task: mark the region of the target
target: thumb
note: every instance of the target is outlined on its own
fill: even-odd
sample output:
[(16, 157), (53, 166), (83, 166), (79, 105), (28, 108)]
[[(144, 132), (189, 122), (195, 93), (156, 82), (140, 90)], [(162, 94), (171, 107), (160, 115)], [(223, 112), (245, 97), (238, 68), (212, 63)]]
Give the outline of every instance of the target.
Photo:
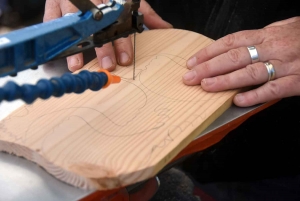
[(147, 28), (152, 29), (158, 29), (169, 28), (173, 28), (173, 26), (169, 23), (163, 20), (151, 7), (145, 0), (142, 0), (141, 2), (139, 11), (144, 15), (144, 21)]

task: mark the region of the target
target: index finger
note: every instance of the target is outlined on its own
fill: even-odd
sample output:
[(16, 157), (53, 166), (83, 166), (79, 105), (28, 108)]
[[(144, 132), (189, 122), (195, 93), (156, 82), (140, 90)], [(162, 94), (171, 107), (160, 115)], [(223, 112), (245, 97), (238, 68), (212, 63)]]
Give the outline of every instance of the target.
[(192, 56), (190, 58), (187, 62), (187, 67), (191, 69), (192, 68), (199, 64), (209, 60), (232, 49), (240, 47), (251, 46), (255, 45), (260, 44), (263, 42), (264, 38), (264, 33), (262, 29), (258, 29), (260, 30), (252, 30), (242, 31), (227, 35), (217, 40), (208, 46), (202, 49)]
[(58, 18), (62, 16), (60, 5), (58, 1), (56, 0), (47, 0), (45, 4), (45, 9), (43, 21), (45, 22)]

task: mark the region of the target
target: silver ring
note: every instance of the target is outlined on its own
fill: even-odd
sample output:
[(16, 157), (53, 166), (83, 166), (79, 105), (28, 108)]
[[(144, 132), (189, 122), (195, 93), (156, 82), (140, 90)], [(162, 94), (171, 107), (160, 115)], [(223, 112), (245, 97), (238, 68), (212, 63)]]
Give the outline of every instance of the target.
[(259, 61), (259, 56), (257, 51), (255, 47), (256, 46), (251, 46), (247, 47), (248, 50), (249, 51), (252, 62), (253, 63), (255, 63)]
[(273, 80), (275, 77), (275, 70), (274, 66), (270, 63), (268, 62), (266, 62), (264, 63), (267, 69), (268, 75), (268, 81)]

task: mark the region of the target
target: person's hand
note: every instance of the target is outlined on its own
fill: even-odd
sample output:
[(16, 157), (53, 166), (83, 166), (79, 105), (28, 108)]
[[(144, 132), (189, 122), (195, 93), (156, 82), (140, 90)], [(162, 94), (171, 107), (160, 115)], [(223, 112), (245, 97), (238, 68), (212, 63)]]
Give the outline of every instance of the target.
[[(111, 43), (107, 43), (100, 48), (95, 49), (96, 53), (99, 63), (100, 67), (106, 69), (110, 71), (114, 70), (117, 64), (122, 65), (128, 65), (132, 63), (133, 57), (133, 49), (130, 37), (126, 38), (122, 38), (114, 41), (114, 48)], [(68, 0), (47, 0), (45, 5), (44, 22), (58, 18), (68, 13), (74, 13), (79, 10)], [(172, 28), (172, 25), (161, 19), (153, 10), (145, 0), (142, 0), (141, 2), (139, 11), (144, 15), (144, 22), (146, 26), (150, 29), (161, 28)], [(83, 57), (82, 53), (67, 57), (68, 67), (70, 71), (75, 71), (83, 67)], [(109, 2), (107, 0), (91, 0), (96, 5)]]
[[(187, 67), (191, 70), (183, 76), (183, 82), (188, 85), (196, 85), (200, 84), (205, 91), (214, 92), (251, 86), (260, 86), (248, 91), (237, 94), (232, 101), (238, 106), (244, 107), (282, 98), (300, 95), (300, 17), (295, 17), (289, 19), (273, 23), (262, 29), (243, 31), (228, 35), (220, 39), (193, 55), (187, 62)], [(253, 63), (247, 47), (255, 45), (260, 61)], [(275, 72), (275, 76), (273, 80), (268, 81), (268, 72), (265, 63), (266, 61), (273, 65)]]

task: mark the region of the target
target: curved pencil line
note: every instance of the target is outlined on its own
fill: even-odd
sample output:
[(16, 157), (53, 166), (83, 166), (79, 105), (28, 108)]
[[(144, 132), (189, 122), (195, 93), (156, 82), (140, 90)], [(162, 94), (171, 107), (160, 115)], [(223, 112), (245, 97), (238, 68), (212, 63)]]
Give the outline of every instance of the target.
[[(25, 139), (31, 127), (35, 122), (44, 117), (51, 114), (60, 112), (71, 109), (87, 109), (92, 110), (100, 114), (114, 125), (119, 127), (123, 127), (127, 125), (136, 119), (136, 117), (140, 114), (142, 109), (147, 105), (148, 101), (148, 97), (144, 90), (135, 84), (124, 80), (126, 82), (133, 85), (139, 89), (144, 94), (145, 98), (144, 104), (140, 107), (135, 110), (139, 111), (128, 121), (124, 124), (118, 124), (115, 122), (109, 117), (102, 112), (94, 108), (86, 107), (71, 107), (65, 108), (58, 110), (42, 115), (38, 117), (33, 121), (32, 121), (28, 127), (25, 132), (25, 137), (24, 135)], [(106, 135), (109, 136), (111, 135)]]

